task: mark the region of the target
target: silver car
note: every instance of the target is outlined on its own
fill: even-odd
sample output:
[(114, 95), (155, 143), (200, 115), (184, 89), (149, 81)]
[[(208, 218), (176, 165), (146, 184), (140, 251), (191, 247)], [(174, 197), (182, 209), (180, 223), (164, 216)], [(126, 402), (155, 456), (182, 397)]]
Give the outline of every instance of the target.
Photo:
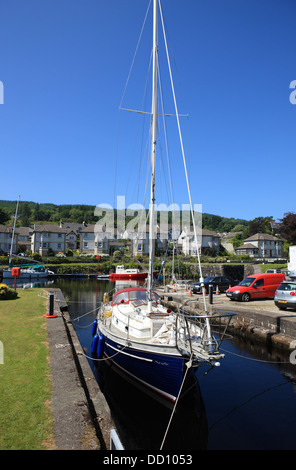
[(296, 281), (285, 281), (280, 284), (275, 293), (274, 301), (276, 306), (281, 310), (286, 310), (284, 309), (291, 308), (296, 309)]

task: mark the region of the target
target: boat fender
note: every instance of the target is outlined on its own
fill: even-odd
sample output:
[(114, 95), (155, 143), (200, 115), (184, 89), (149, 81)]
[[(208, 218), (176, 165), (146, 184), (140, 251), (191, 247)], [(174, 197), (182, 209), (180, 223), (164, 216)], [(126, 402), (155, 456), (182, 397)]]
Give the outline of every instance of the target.
[(103, 299), (103, 303), (106, 305), (108, 303), (109, 299), (108, 293), (106, 292), (105, 291)]
[(95, 334), (95, 335), (92, 342), (91, 351), (91, 352), (94, 356), (97, 352), (98, 343), (99, 339), (99, 335), (97, 334)]
[(103, 356), (104, 347), (105, 339), (103, 335), (101, 334), (99, 337), (98, 341), (97, 352), (97, 356), (98, 358), (102, 358)]
[(94, 336), (96, 332), (97, 328), (97, 320), (94, 320), (92, 327), (92, 336)]

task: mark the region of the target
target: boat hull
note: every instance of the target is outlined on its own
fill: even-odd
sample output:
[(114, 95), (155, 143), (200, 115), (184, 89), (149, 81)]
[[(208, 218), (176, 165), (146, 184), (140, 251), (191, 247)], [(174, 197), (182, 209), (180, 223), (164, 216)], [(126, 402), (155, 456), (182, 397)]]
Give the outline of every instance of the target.
[[(47, 272), (34, 273), (26, 272), (22, 272), (21, 270), (21, 273), (18, 279), (30, 279), (35, 278), (37, 279), (49, 277)], [(12, 276), (11, 270), (4, 270), (3, 273), (3, 279), (14, 279), (14, 276)]]
[(102, 331), (97, 331), (100, 338), (100, 347), (99, 355), (103, 356), (111, 361), (124, 372), (143, 386), (149, 390), (154, 392), (171, 401), (174, 402), (178, 396), (184, 375), (185, 365), (186, 359), (174, 348), (153, 346), (149, 347), (141, 348), (140, 344), (133, 344), (126, 346), (126, 340), (121, 340), (117, 338), (113, 338)]

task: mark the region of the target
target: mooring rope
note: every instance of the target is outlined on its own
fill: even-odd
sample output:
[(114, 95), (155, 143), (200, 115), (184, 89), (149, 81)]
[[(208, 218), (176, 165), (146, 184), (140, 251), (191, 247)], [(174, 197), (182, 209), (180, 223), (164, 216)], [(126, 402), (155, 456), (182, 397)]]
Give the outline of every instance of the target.
[(240, 358), (246, 359), (251, 361), (264, 363), (277, 364), (289, 364), (292, 362), (288, 361), (274, 361), (264, 360), (253, 358), (246, 356), (237, 354), (230, 351), (228, 351), (222, 348), (220, 348), (220, 350)]
[(184, 385), (189, 368), (192, 366), (192, 359), (193, 355), (192, 353), (190, 359), (186, 364), (186, 371), (184, 375), (182, 383), (177, 397), (171, 414), (165, 433), (163, 439), (160, 449), (161, 451), (163, 448), (163, 446), (165, 442), (173, 417), (176, 408)]
[(111, 356), (109, 356), (105, 358), (97, 358), (90, 356), (89, 356), (83, 352), (79, 352), (76, 354), (81, 355), (82, 355), (88, 359), (95, 361), (101, 362), (106, 361), (113, 358), (114, 357), (123, 351), (129, 346), (127, 345), (126, 345), (119, 351), (118, 351)]

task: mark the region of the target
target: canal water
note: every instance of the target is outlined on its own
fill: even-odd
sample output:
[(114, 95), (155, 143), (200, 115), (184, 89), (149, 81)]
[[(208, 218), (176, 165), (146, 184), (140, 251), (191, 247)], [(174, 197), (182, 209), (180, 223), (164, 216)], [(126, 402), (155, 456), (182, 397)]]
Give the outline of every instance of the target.
[[(111, 409), (121, 438), (126, 449), (158, 450), (164, 439), (163, 450), (197, 450), (201, 449), (224, 450), (281, 450), (296, 449), (296, 366), (290, 363), (289, 355), (269, 350), (264, 346), (248, 343), (234, 338), (223, 342), (222, 347), (225, 356), (220, 365), (206, 374), (207, 368), (203, 367), (198, 370), (194, 380), (187, 384), (186, 393), (179, 402), (174, 417), (167, 431), (172, 410), (140, 390), (118, 374), (116, 370), (104, 361), (97, 362), (90, 359), (91, 366)], [(87, 279), (73, 280), (60, 279), (54, 282), (54, 287), (59, 287), (70, 305), (69, 311), (75, 329), (86, 354), (91, 356), (90, 350), (92, 341), (91, 328), (97, 309), (105, 291), (114, 289), (114, 283)]]

